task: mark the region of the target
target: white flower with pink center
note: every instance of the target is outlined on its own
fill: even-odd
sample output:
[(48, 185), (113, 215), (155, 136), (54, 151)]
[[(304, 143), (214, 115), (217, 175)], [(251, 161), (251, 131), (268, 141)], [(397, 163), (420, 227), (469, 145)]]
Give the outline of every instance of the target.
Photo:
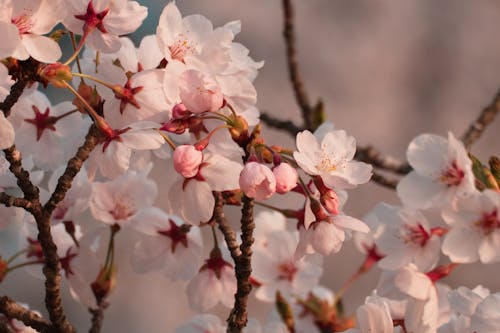
[(147, 8), (135, 1), (121, 0), (72, 0), (66, 2), (66, 15), (62, 23), (71, 31), (77, 34), (85, 36), (86, 40), (86, 44), (98, 51), (105, 53), (110, 53), (117, 52), (121, 46), (120, 40), (118, 36), (128, 34), (133, 32), (140, 26), (147, 15)]
[(470, 193), (475, 191), (474, 178), (472, 171), (472, 163), (463, 144), (454, 137), (450, 131), (447, 139), (437, 135), (423, 134), (412, 140), (407, 151), (407, 159), (413, 170), (398, 183), (397, 192), (405, 206), (422, 209), (452, 204), (456, 197)]
[(179, 93), (181, 102), (186, 106), (188, 110), (194, 113), (211, 112), (217, 111), (222, 107), (223, 101), (223, 97), (220, 86), (208, 75), (196, 70), (187, 70), (180, 76), (179, 85)]
[(397, 270), (405, 266), (410, 263), (414, 263), (421, 271), (428, 271), (436, 265), (439, 259), (441, 242), (440, 239), (442, 228), (431, 228), (429, 223), (423, 214), (418, 211), (384, 204), (384, 209), (378, 211), (377, 217), (380, 222), (381, 230), (375, 242), (379, 251), (384, 257), (378, 262), (380, 269)]
[(114, 128), (120, 128), (130, 125), (135, 122), (146, 120), (151, 120), (156, 121), (155, 116), (158, 117), (160, 113), (167, 111), (168, 107), (166, 97), (163, 88), (164, 70), (158, 69), (143, 70), (136, 73), (127, 75), (125, 71), (111, 62), (111, 60), (101, 62), (97, 76), (102, 80), (112, 85), (113, 89), (101, 85), (97, 85), (97, 90), (102, 98), (105, 100), (104, 107), (104, 117), (109, 124)]
[(137, 230), (145, 235), (142, 240), (135, 245), (132, 260), (132, 265), (136, 271), (142, 273), (160, 270), (169, 278), (173, 280), (190, 280), (196, 273), (200, 266), (203, 253), (203, 242), (201, 237), (201, 233), (198, 227), (186, 224), (178, 217), (167, 214), (156, 208), (152, 208), (148, 219), (140, 219), (132, 226)]
[(90, 205), (91, 212), (95, 219), (110, 225), (117, 224), (121, 226), (137, 223), (142, 219), (147, 218), (157, 193), (157, 188), (155, 182), (147, 178), (146, 175), (130, 171), (114, 180), (106, 182), (94, 182), (92, 199)]
[(319, 175), (328, 187), (338, 189), (346, 189), (353, 188), (360, 184), (368, 182), (372, 173), (372, 167), (365, 163), (352, 160), (356, 150), (356, 142), (353, 136), (349, 136), (344, 130), (334, 130), (327, 133), (321, 141), (308, 131), (301, 132), (297, 135), (296, 142), (298, 151), (294, 152), (294, 157), (298, 165), (307, 173), (314, 176)]
[(6, 66), (2, 64), (0, 64), (0, 102), (3, 102), (5, 98), (9, 95), (11, 87), (14, 83), (14, 82), (11, 77), (8, 73), (8, 70)]
[(260, 300), (266, 302), (272, 302), (275, 300), (276, 292), (280, 291), (285, 297), (292, 296), (304, 297), (318, 282), (322, 274), (322, 257), (317, 254), (307, 255), (297, 261), (294, 256), (298, 241), (298, 232), (277, 231), (267, 234), (267, 246), (255, 249), (253, 260), (254, 263), (252, 277), (258, 281), (260, 285), (256, 292), (256, 297)]
[(224, 258), (220, 248), (214, 248), (211, 252), (209, 258), (205, 260), (204, 264), (200, 269), (198, 273), (187, 285), (186, 290), (190, 307), (200, 312), (204, 312), (214, 307), (219, 303), (228, 308), (232, 308), (234, 301), (234, 295), (237, 289), (237, 283), (233, 266)]
[(197, 225), (200, 223), (208, 221), (212, 216), (215, 203), (213, 196), (212, 191), (226, 191), (239, 189), (238, 178), (243, 166), (239, 163), (231, 160), (221, 155), (206, 152), (203, 155), (203, 160), (198, 169), (198, 173), (192, 177), (186, 178), (174, 170), (174, 163), (168, 163), (168, 169), (165, 173), (169, 175), (170, 186), (168, 202), (170, 213), (181, 216), (188, 223)]
[(134, 123), (124, 128), (112, 130), (97, 146), (92, 152), (87, 162), (87, 167), (90, 179), (95, 177), (97, 170), (104, 176), (113, 179), (122, 175), (131, 168), (131, 160), (133, 151), (145, 151), (159, 149), (164, 143), (164, 139), (155, 129), (160, 127), (157, 123), (146, 121)]
[(486, 190), (483, 192), (477, 192), (471, 195), (458, 199), (457, 204), (455, 208), (448, 209), (443, 212), (443, 218), (452, 227), (446, 235), (442, 246), (442, 250), (444, 254), (450, 257), (453, 262), (468, 263), (479, 261), (483, 263), (494, 263), (500, 261), (500, 194), (492, 190)]
[(45, 170), (54, 170), (69, 159), (74, 153), (79, 145), (82, 141), (86, 131), (90, 125), (88, 119), (83, 117), (70, 102), (63, 102), (53, 106), (45, 95), (37, 90), (22, 96), (12, 109), (9, 119), (16, 129), (16, 137), (15, 142), (22, 153), (32, 155), (34, 161), (37, 166)]
[(174, 330), (174, 333), (225, 333), (227, 328), (223, 325), (221, 321), (217, 316), (210, 314), (201, 314), (193, 317), (186, 323), (180, 326)]
[(63, 8), (63, 3), (59, 0), (7, 0), (0, 4), (2, 13), (0, 17), (0, 29), (3, 35), (3, 40), (0, 47), (0, 58), (13, 57), (22, 60), (27, 60), (30, 56), (41, 62), (52, 63), (58, 60), (62, 54), (59, 45), (52, 39), (43, 35), (49, 33), (52, 29), (62, 18), (61, 8)]

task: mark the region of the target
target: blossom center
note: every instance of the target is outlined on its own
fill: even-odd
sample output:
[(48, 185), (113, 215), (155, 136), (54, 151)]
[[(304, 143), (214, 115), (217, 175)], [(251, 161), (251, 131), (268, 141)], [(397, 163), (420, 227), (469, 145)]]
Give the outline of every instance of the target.
[(94, 9), (92, 0), (90, 0), (88, 4), (87, 9), (85, 14), (75, 15), (75, 18), (84, 21), (83, 29), (84, 33), (89, 33), (95, 28), (99, 29), (101, 32), (106, 33), (107, 31), (103, 24), (103, 20), (108, 13), (110, 8), (106, 8), (106, 9), (98, 13)]
[(73, 253), (70, 251), (74, 249), (71, 246), (67, 251), (65, 257), (60, 258), (60, 260), (61, 266), (64, 271), (66, 278), (69, 278), (70, 275), (74, 275), (74, 271), (73, 271), (71, 266), (71, 262), (76, 256), (77, 258), (77, 253)]
[(15, 18), (12, 18), (11, 21), (18, 29), (20, 35), (27, 34), (30, 32), (34, 24), (32, 17), (26, 14), (23, 14)]
[(50, 109), (47, 107), (43, 113), (39, 110), (37, 106), (33, 105), (32, 108), (35, 114), (35, 117), (31, 119), (25, 119), (24, 121), (32, 124), (36, 127), (37, 133), (37, 141), (40, 140), (45, 130), (49, 129), (56, 132), (55, 124), (59, 118), (57, 117), (50, 116)]
[(443, 171), (440, 178), (441, 182), (445, 184), (449, 187), (452, 186), (456, 186), (460, 185), (465, 175), (464, 171), (458, 166), (456, 160), (454, 160), (448, 167), (448, 168)]
[(485, 213), (480, 220), (476, 222), (476, 225), (482, 230), (485, 235), (488, 235), (495, 231), (495, 230), (500, 228), (500, 222), (498, 214), (498, 212), (495, 208), (495, 210), (489, 213)]
[(179, 243), (182, 244), (186, 249), (188, 246), (187, 233), (189, 232), (190, 226), (185, 224), (178, 227), (172, 220), (169, 220), (170, 230), (158, 231), (158, 233), (171, 239), (171, 249), (172, 253), (175, 253), (176, 248)]
[(175, 43), (169, 46), (169, 50), (171, 55), (171, 58), (179, 61), (183, 63), (186, 56), (187, 55), (194, 53), (194, 48), (195, 50), (194, 44), (188, 40), (184, 34), (179, 34), (178, 38)]
[(285, 281), (291, 282), (294, 278), (297, 272), (298, 272), (298, 268), (296, 266), (294, 262), (288, 261), (290, 262), (286, 262), (279, 264), (278, 269), (278, 280), (287, 280)]
[(423, 247), (425, 246), (431, 235), (427, 232), (423, 226), (420, 223), (416, 225), (409, 225), (405, 224), (400, 231), (402, 240), (406, 243), (411, 243)]
[(119, 86), (115, 87), (115, 97), (120, 100), (120, 113), (123, 114), (125, 107), (129, 104), (133, 105), (136, 109), (140, 109), (140, 105), (137, 101), (135, 97), (136, 94), (143, 90), (144, 86), (133, 87), (132, 89), (130, 78), (123, 87)]
[(135, 206), (133, 201), (128, 195), (122, 194), (124, 195), (118, 195), (115, 199), (115, 204), (113, 209), (109, 211), (109, 212), (116, 221), (121, 221), (126, 220), (135, 214)]

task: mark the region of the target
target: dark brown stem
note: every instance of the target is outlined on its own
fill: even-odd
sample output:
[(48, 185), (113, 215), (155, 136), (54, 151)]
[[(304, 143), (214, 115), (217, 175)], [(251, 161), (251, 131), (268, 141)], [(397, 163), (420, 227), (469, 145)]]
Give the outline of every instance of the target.
[(104, 310), (107, 308), (108, 304), (105, 300), (101, 300), (98, 304), (98, 308), (96, 309), (89, 309), (89, 311), (92, 315), (92, 319), (91, 322), (92, 324), (89, 333), (100, 333), (101, 331), (104, 318)]
[(53, 210), (57, 207), (57, 204), (63, 200), (67, 192), (70, 188), (74, 179), (80, 170), (83, 164), (87, 159), (92, 151), (98, 143), (99, 141), (100, 132), (95, 125), (91, 125), (84, 141), (83, 145), (79, 147), (77, 152), (74, 157), (70, 159), (63, 174), (59, 177), (57, 185), (49, 200), (42, 209), (48, 214), (52, 214)]
[(0, 109), (4, 113), (5, 117), (9, 116), (12, 108), (22, 94), (29, 81), (24, 79), (20, 79), (22, 80), (19, 80), (12, 86), (9, 94), (1, 104), (0, 102)]
[(33, 311), (31, 311), (22, 306), (18, 304), (7, 296), (2, 296), (0, 299), (0, 313), (4, 314), (7, 318), (12, 319), (16, 319), (22, 322), (26, 325), (31, 327), (41, 333), (50, 332), (50, 322), (40, 316), (40, 315)]
[(382, 186), (390, 189), (395, 190), (399, 181), (398, 179), (393, 179), (387, 178), (379, 173), (375, 172), (374, 171), (371, 180), (372, 181)]
[(224, 214), (223, 209), (224, 200), (220, 192), (214, 192), (215, 202), (214, 214), (214, 218), (217, 224), (219, 229), (222, 233), (231, 255), (232, 259), (236, 263), (241, 253), (236, 237), (236, 233), (229, 223)]
[(500, 90), (498, 90), (492, 101), (488, 106), (484, 107), (479, 115), (476, 119), (468, 128), (461, 138), (466, 148), (470, 149), (471, 145), (480, 137), (488, 125), (494, 120), (500, 109)]
[(39, 190), (30, 180), (30, 175), (22, 166), (22, 158), (21, 154), (14, 145), (9, 148), (3, 150), (5, 157), (10, 164), (9, 170), (12, 172), (17, 179), (17, 183), (19, 187), (22, 191), (26, 200), (32, 201), (38, 201), (39, 197)]
[(300, 74), (295, 43), (294, 12), (293, 6), (290, 0), (283, 0), (284, 29), (283, 33), (286, 45), (286, 51), (289, 74), (297, 102), (301, 110), (302, 117), (304, 122), (304, 128), (312, 130), (313, 128), (313, 109), (310, 104), (308, 96), (306, 92), (304, 84)]
[(32, 202), (23, 198), (18, 198), (7, 194), (3, 192), (0, 192), (0, 203), (6, 206), (6, 207), (10, 207), (14, 206), (15, 207), (20, 207), (29, 210), (32, 208)]
[(241, 230), (241, 243), (240, 248), (241, 254), (235, 264), (235, 272), (237, 280), (237, 291), (235, 295), (235, 303), (230, 315), (227, 320), (228, 324), (227, 333), (241, 333), (246, 325), (248, 316), (247, 309), (248, 297), (252, 289), (252, 286), (250, 282), (250, 277), (252, 270), (251, 263), (252, 249), (252, 245), (254, 241), (253, 234), (255, 227), (253, 216), (253, 210), (254, 204), (253, 199), (243, 196), (242, 201), (243, 207), (242, 207)]
[(285, 131), (286, 132), (292, 136), (295, 137), (299, 132), (304, 130), (296, 125), (291, 121), (287, 121), (278, 119), (271, 116), (265, 113), (260, 114), (260, 119), (267, 125), (273, 128), (274, 128)]

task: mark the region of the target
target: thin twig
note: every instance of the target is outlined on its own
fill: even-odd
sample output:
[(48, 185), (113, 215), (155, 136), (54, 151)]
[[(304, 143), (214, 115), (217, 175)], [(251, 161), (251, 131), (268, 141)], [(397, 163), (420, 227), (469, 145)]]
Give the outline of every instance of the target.
[(251, 266), (252, 246), (254, 241), (253, 234), (255, 227), (253, 212), (254, 203), (252, 199), (244, 195), (242, 199), (243, 208), (242, 206), (241, 231), (241, 243), (240, 248), (241, 254), (235, 264), (235, 270), (237, 281), (237, 291), (235, 295), (235, 304), (227, 320), (228, 324), (227, 333), (241, 333), (246, 325), (248, 316), (247, 309), (248, 297), (252, 288), (250, 281), (250, 277), (252, 270)]
[(2, 296), (0, 299), (0, 313), (4, 314), (7, 318), (12, 319), (16, 319), (22, 322), (26, 325), (31, 327), (41, 333), (50, 332), (50, 322), (45, 319), (35, 312), (27, 309), (14, 301), (7, 296)]
[(19, 198), (9, 195), (4, 192), (0, 192), (0, 203), (6, 206), (6, 207), (10, 207), (14, 206), (15, 207), (20, 207), (29, 210), (32, 208), (32, 202), (23, 198)]
[(293, 6), (290, 0), (283, 0), (284, 29), (283, 33), (286, 45), (286, 51), (289, 74), (297, 102), (301, 110), (302, 117), (304, 122), (304, 128), (312, 130), (313, 128), (313, 109), (309, 101), (302, 78), (300, 74), (295, 43), (294, 14)]
[(89, 129), (84, 142), (78, 149), (74, 157), (70, 159), (63, 174), (59, 177), (57, 185), (49, 200), (43, 208), (46, 213), (51, 214), (57, 206), (57, 204), (63, 200), (67, 192), (70, 188), (74, 179), (80, 170), (83, 164), (87, 159), (94, 148), (98, 144), (100, 133), (96, 126), (92, 124)]
[(241, 253), (236, 237), (236, 233), (229, 223), (224, 214), (223, 208), (224, 201), (221, 192), (214, 192), (215, 201), (214, 216), (215, 221), (218, 225), (219, 230), (223, 233), (225, 241), (227, 245), (234, 262), (236, 262)]
[(356, 151), (355, 158), (356, 160), (365, 162), (370, 164), (379, 169), (393, 172), (397, 174), (404, 175), (408, 174), (412, 169), (410, 165), (397, 159), (390, 156), (386, 156), (382, 155), (382, 153), (371, 146), (364, 147), (358, 147)]
[(303, 129), (299, 127), (291, 121), (287, 121), (278, 119), (273, 117), (268, 114), (264, 113), (261, 113), (260, 118), (265, 124), (273, 128), (274, 128), (285, 131), (286, 132), (292, 136), (296, 136), (299, 132), (303, 131)]
[(101, 331), (104, 318), (104, 310), (107, 308), (108, 304), (105, 300), (101, 300), (98, 304), (98, 308), (96, 309), (89, 309), (89, 311), (92, 315), (92, 319), (91, 322), (92, 324), (89, 333), (100, 333)]
[(26, 200), (33, 201), (37, 201), (39, 198), (39, 189), (32, 183), (30, 179), (30, 174), (22, 166), (22, 155), (14, 145), (9, 148), (3, 150), (5, 157), (10, 164), (9, 169), (16, 178), (18, 186), (22, 191)]
[(479, 115), (476, 119), (468, 128), (462, 136), (461, 139), (466, 147), (466, 148), (470, 149), (471, 145), (480, 137), (488, 125), (493, 121), (500, 110), (500, 90), (498, 90), (492, 101), (488, 106), (484, 107)]
[(399, 181), (398, 179), (390, 179), (376, 172), (373, 172), (373, 174), (370, 180), (384, 187), (395, 190)]

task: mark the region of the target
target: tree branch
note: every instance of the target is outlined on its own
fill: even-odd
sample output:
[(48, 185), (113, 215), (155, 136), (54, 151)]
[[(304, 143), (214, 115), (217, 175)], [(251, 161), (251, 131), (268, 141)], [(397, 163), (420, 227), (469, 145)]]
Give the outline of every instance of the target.
[(248, 316), (247, 309), (248, 297), (252, 288), (250, 281), (250, 277), (252, 270), (251, 265), (252, 245), (254, 241), (253, 234), (255, 227), (253, 216), (253, 211), (254, 203), (252, 199), (244, 195), (242, 199), (243, 206), (242, 210), (241, 227), (241, 243), (240, 248), (241, 254), (235, 264), (235, 270), (237, 281), (237, 291), (235, 295), (235, 304), (227, 320), (228, 324), (227, 333), (241, 333), (246, 325)]
[(32, 202), (23, 198), (19, 198), (9, 195), (4, 192), (0, 192), (0, 203), (4, 204), (7, 207), (12, 207), (12, 206), (16, 207), (20, 207), (25, 209), (29, 211), (32, 207)]
[(40, 316), (40, 315), (33, 311), (31, 311), (22, 306), (18, 304), (7, 296), (2, 296), (0, 299), (0, 313), (3, 313), (7, 318), (11, 318), (19, 320), (26, 325), (31, 327), (41, 333), (50, 332), (50, 322)]
[(30, 179), (30, 174), (22, 166), (22, 155), (14, 145), (9, 148), (3, 150), (5, 157), (10, 164), (9, 170), (12, 172), (17, 179), (17, 183), (19, 187), (22, 191), (24, 195), (25, 199), (33, 202), (39, 200), (39, 189), (32, 183)]
[(102, 300), (98, 302), (98, 308), (96, 309), (89, 309), (89, 311), (92, 315), (92, 319), (91, 322), (92, 324), (89, 333), (100, 333), (101, 331), (104, 318), (104, 310), (107, 308), (108, 304), (106, 301)]
[(293, 137), (294, 137), (300, 132), (304, 130), (296, 125), (291, 121), (287, 121), (278, 119), (273, 117), (268, 114), (264, 113), (261, 113), (260, 118), (265, 124), (273, 128), (281, 130), (286, 132), (292, 136)]
[(476, 119), (468, 128), (462, 136), (461, 139), (468, 150), (471, 146), (480, 137), (488, 125), (494, 120), (500, 109), (500, 90), (498, 90), (492, 101), (488, 106), (484, 107), (479, 115)]
[(358, 147), (356, 151), (355, 158), (356, 160), (368, 163), (379, 169), (393, 172), (397, 174), (404, 175), (408, 174), (412, 169), (408, 163), (404, 162), (390, 156), (386, 156), (382, 155), (382, 153), (371, 146), (367, 146), (365, 147)]
[(93, 123), (90, 127), (83, 144), (78, 149), (74, 157), (70, 159), (63, 174), (59, 177), (57, 185), (49, 200), (42, 209), (48, 214), (52, 214), (53, 210), (57, 207), (57, 204), (63, 200), (67, 192), (70, 188), (74, 179), (80, 170), (83, 164), (87, 159), (94, 148), (98, 144), (100, 133), (97, 127)]
[(283, 0), (282, 4), (283, 8), (284, 22), (284, 28), (283, 33), (286, 45), (286, 50), (288, 69), (296, 100), (301, 110), (302, 117), (304, 122), (304, 128), (312, 130), (313, 128), (313, 108), (311, 107), (299, 69), (295, 41), (294, 16), (294, 9), (291, 0)]
[(214, 192), (215, 202), (214, 214), (214, 218), (217, 224), (219, 229), (222, 233), (229, 250), (235, 265), (241, 253), (236, 237), (236, 233), (229, 223), (225, 217), (223, 210), (223, 205), (224, 201), (221, 192)]
[(370, 180), (382, 186), (390, 189), (395, 190), (399, 181), (399, 179), (391, 179), (387, 178), (381, 174), (376, 172), (373, 172), (373, 174)]

